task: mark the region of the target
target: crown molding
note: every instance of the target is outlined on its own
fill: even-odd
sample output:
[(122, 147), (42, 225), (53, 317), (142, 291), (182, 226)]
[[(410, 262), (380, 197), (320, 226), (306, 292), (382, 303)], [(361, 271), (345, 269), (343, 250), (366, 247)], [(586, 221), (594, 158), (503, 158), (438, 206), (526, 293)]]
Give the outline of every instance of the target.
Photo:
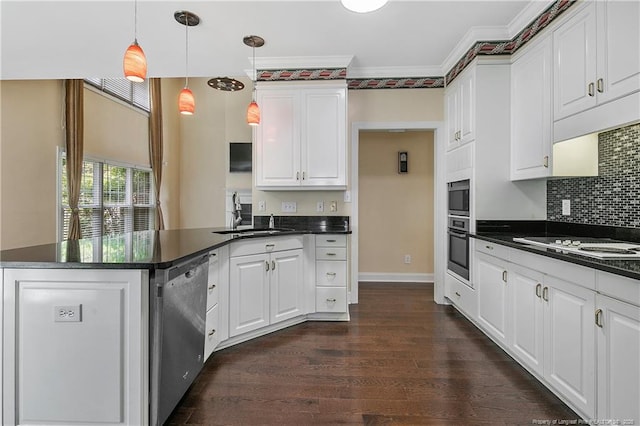
[(531, 0), (519, 14), (507, 25), (508, 33), (507, 39), (511, 40), (524, 28), (543, 13), (545, 9), (549, 7), (555, 1), (539, 0)]
[(347, 73), (349, 79), (384, 78), (413, 77), (438, 76), (443, 76), (441, 66), (428, 66), (426, 67), (364, 67), (360, 68), (356, 67), (352, 67), (348, 68)]
[[(353, 55), (345, 55), (341, 56), (308, 56), (286, 57), (260, 57), (255, 59), (256, 69), (261, 70), (288, 69), (318, 69), (323, 68), (332, 69), (347, 68), (353, 59)], [(251, 57), (248, 61), (253, 65)]]
[(468, 50), (475, 45), (478, 41), (489, 40), (506, 40), (511, 39), (509, 38), (507, 26), (501, 27), (474, 27), (470, 28), (460, 41), (456, 45), (444, 61), (440, 70), (441, 75), (445, 75), (449, 70), (453, 68), (460, 59), (460, 58), (464, 57)]

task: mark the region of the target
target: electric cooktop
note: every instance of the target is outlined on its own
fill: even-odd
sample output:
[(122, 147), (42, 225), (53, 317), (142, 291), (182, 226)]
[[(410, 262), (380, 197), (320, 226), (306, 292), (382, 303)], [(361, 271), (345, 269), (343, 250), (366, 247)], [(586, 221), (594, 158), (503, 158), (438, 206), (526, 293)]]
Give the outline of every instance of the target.
[(640, 243), (634, 243), (602, 238), (576, 237), (568, 237), (533, 237), (513, 238), (514, 242), (522, 243), (557, 250), (555, 251), (569, 253), (601, 259), (619, 259), (640, 260)]

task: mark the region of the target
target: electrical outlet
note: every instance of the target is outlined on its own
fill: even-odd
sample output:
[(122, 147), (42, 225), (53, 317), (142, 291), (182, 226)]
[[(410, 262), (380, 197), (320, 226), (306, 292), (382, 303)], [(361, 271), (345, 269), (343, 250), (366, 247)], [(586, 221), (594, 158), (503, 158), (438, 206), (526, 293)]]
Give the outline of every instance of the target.
[(288, 201), (290, 202), (282, 202), (281, 207), (281, 212), (286, 213), (295, 213), (297, 210), (297, 203), (292, 201)]
[(563, 200), (562, 201), (562, 215), (570, 215), (571, 213), (571, 203), (569, 199), (565, 199)]
[(54, 306), (54, 322), (82, 322), (81, 308), (81, 304), (77, 305), (63, 306)]
[(267, 211), (266, 210), (266, 201), (262, 200), (261, 199), (258, 203), (258, 211), (263, 212)]
[(407, 254), (405, 255), (404, 256), (404, 263), (406, 264), (410, 264), (411, 262), (411, 255)]
[(347, 190), (344, 193), (344, 202), (351, 202), (351, 191)]
[(318, 201), (316, 207), (316, 212), (324, 212), (324, 202), (322, 201)]
[(330, 204), (330, 211), (333, 212), (337, 212), (337, 201), (331, 201)]

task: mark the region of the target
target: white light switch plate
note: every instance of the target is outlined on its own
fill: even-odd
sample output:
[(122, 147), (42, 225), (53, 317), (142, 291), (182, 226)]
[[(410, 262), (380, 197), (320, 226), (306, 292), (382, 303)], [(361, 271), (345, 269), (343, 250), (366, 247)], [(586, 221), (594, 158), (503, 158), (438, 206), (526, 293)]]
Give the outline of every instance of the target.
[(258, 203), (258, 211), (263, 212), (267, 211), (266, 210), (266, 201), (262, 200), (261, 199)]
[(316, 212), (324, 212), (324, 202), (322, 201), (318, 201), (317, 204), (316, 208)]

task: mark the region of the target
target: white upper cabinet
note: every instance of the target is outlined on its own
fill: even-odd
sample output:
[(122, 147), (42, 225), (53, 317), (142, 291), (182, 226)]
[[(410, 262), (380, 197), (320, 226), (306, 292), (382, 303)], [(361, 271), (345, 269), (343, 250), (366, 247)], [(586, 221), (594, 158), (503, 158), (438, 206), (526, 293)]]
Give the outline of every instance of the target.
[(258, 86), (257, 101), (260, 106), (262, 118), (255, 134), (256, 146), (256, 187), (262, 189), (346, 189), (346, 82), (336, 83), (329, 84), (320, 84), (290, 85), (284, 83)]
[(511, 97), (512, 101), (511, 118), (511, 180), (538, 178), (550, 176), (552, 168), (550, 162), (552, 147), (552, 109), (551, 105), (552, 89), (551, 65), (552, 59), (552, 41), (550, 36), (547, 36), (537, 44), (528, 50), (521, 56), (517, 57), (511, 68)]
[(467, 70), (463, 71), (447, 88), (445, 94), (445, 98), (447, 117), (447, 149), (452, 149), (475, 139), (475, 67), (470, 66)]
[(640, 90), (640, 26), (640, 2), (632, 1), (603, 0), (587, 2), (584, 7), (554, 31), (554, 76), (555, 80), (554, 119), (558, 120), (589, 109)]

